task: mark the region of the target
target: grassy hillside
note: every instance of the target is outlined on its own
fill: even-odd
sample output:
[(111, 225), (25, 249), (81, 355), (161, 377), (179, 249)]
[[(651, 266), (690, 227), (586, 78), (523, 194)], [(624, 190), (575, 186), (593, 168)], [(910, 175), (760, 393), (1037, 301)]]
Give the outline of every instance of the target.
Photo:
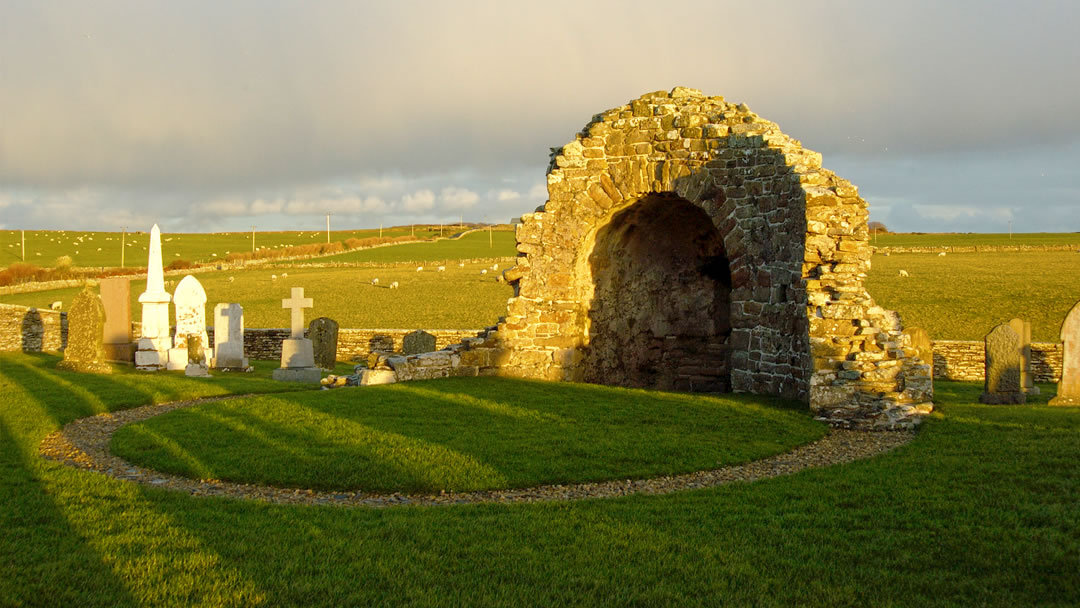
[(879, 247), (964, 247), (993, 245), (998, 246), (1076, 245), (1080, 248), (1080, 232), (1072, 233), (1017, 233), (1012, 235), (1006, 234), (943, 233), (939, 234), (881, 234), (871, 237), (870, 243)]

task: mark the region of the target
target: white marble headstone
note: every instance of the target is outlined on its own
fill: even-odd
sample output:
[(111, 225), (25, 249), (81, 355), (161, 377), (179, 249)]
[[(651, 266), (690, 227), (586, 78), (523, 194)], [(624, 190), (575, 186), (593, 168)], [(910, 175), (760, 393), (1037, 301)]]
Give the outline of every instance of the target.
[(210, 367), (218, 369), (245, 369), (249, 367), (249, 361), (244, 356), (244, 329), (243, 308), (239, 303), (218, 303), (214, 309), (214, 329), (215, 343), (214, 350), (215, 356)]
[[(184, 369), (188, 362), (187, 350), (188, 338), (193, 337), (199, 340), (205, 353), (203, 363), (213, 356), (208, 352), (209, 348), (209, 342), (206, 330), (205, 307), (207, 296), (200, 282), (193, 275), (187, 275), (180, 281), (173, 295), (173, 304), (175, 312), (175, 325), (174, 348), (170, 350), (170, 369)], [(173, 364), (174, 352), (177, 357), (176, 365)]]

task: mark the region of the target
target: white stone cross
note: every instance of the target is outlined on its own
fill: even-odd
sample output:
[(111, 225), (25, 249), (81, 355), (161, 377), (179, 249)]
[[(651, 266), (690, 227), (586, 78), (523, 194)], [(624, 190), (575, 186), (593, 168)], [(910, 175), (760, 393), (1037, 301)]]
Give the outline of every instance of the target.
[(301, 287), (293, 287), (291, 290), (291, 298), (282, 300), (282, 308), (291, 308), (291, 338), (295, 339), (299, 338), (303, 338), (304, 326), (304, 316), (303, 309), (313, 307), (313, 298), (304, 298), (304, 289)]

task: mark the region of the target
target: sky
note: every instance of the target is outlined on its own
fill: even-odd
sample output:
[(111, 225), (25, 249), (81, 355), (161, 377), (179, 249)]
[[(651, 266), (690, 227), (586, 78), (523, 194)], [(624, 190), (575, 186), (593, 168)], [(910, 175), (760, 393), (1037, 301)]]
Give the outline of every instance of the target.
[(566, 145), (593, 115), (651, 91), (686, 86), (742, 103), (824, 157), (824, 166), (858, 185), (874, 219), (899, 232), (1080, 232), (1080, 2), (1068, 1), (831, 2), (618, 1), (290, 2), (285, 1), (13, 0), (0, 3), (0, 228), (143, 230), (158, 222), (166, 233), (324, 228), (328, 212), (334, 229), (465, 221), (506, 222), (543, 204), (549, 149)]

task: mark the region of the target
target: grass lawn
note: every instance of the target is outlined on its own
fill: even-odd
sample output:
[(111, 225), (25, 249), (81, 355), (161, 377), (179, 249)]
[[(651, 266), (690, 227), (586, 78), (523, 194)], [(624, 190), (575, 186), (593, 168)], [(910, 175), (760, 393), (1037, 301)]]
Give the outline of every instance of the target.
[[(384, 263), (415, 262), (450, 263), (460, 260), (484, 258), (512, 257), (517, 256), (515, 231), (502, 230), (477, 230), (454, 240), (446, 239), (421, 243), (408, 243), (397, 245), (376, 247), (320, 257), (312, 261), (336, 263)], [(296, 265), (308, 263), (308, 260), (295, 260), (283, 263)]]
[(178, 410), (121, 429), (113, 438), (112, 451), (130, 461), (152, 468), (191, 477), (310, 489), (422, 492), (485, 490), (548, 484), (650, 477), (708, 469), (759, 459), (820, 438), (827, 429), (804, 413), (760, 405), (774, 401), (746, 395), (717, 397), (495, 378), (458, 378), (278, 397), (260, 396)]
[(1012, 235), (1006, 234), (943, 233), (937, 234), (881, 234), (871, 237), (871, 244), (880, 247), (963, 247), (995, 245), (1006, 246), (1071, 245), (1080, 246), (1080, 231), (1071, 233), (1017, 233)]
[[(945, 257), (929, 254), (898, 254), (872, 256), (872, 269), (866, 282), (867, 289), (881, 306), (900, 312), (906, 327), (924, 327), (934, 339), (981, 340), (994, 326), (1018, 316), (1032, 322), (1032, 340), (1058, 342), (1060, 327), (1067, 313), (1080, 298), (1080, 254), (1066, 251), (1044, 252), (994, 252), (949, 254)], [(908, 270), (909, 277), (899, 277), (900, 269)]]
[[(25, 230), (26, 262), (45, 267), (51, 267), (57, 258), (64, 255), (72, 257), (74, 265), (83, 267), (120, 266), (122, 242), (124, 266), (133, 267), (145, 267), (147, 263), (150, 226), (146, 226), (144, 232), (128, 232), (121, 242), (121, 232), (83, 231)], [(177, 258), (193, 262), (210, 262), (224, 259), (231, 252), (250, 252), (252, 248), (252, 235), (250, 231), (223, 233), (162, 233), (162, 253), (165, 266)], [(255, 232), (255, 247), (277, 248), (326, 242), (327, 232), (316, 229), (304, 231)], [(0, 267), (19, 261), (22, 251), (22, 236), (19, 230), (0, 230)], [(352, 238), (365, 238), (380, 235), (380, 229), (330, 231), (331, 241), (337, 242)], [(411, 235), (410, 227), (394, 227), (381, 231), (384, 237)], [(419, 238), (431, 238), (438, 235), (438, 231), (418, 230), (414, 234)]]
[[(207, 319), (211, 319), (213, 307), (217, 302), (237, 302), (243, 304), (245, 327), (288, 327), (289, 312), (281, 308), (281, 300), (290, 296), (291, 287), (305, 287), (305, 296), (313, 298), (314, 308), (305, 310), (305, 319), (327, 316), (333, 318), (344, 328), (389, 328), (478, 329), (494, 324), (506, 311), (506, 301), (512, 294), (512, 288), (495, 280), (495, 273), (479, 274), (487, 265), (469, 263), (463, 268), (447, 263), (445, 272), (436, 272), (434, 267), (425, 267), (425, 272), (416, 272), (415, 266), (324, 268), (271, 268), (203, 273), (196, 275), (207, 293)], [(67, 309), (80, 287), (0, 296), (0, 302), (45, 308), (53, 301), (60, 300)], [(142, 317), (138, 297), (145, 289), (145, 280), (132, 280), (131, 285), (132, 314), (135, 321)], [(395, 280), (400, 288), (392, 290), (387, 287)], [(375, 277), (381, 281), (378, 287), (370, 283)], [(180, 277), (170, 276), (169, 281), (178, 281)]]
[(977, 384), (938, 383), (939, 408), (911, 444), (870, 460), (756, 482), (666, 495), (568, 503), (418, 507), (379, 510), (283, 506), (195, 497), (127, 483), (43, 460), (36, 452), (40, 439), (70, 420), (98, 412), (157, 401), (223, 393), (280, 390), (285, 386), (255, 376), (200, 380), (171, 375), (82, 376), (54, 370), (55, 356), (0, 354), (0, 531), (0, 606), (249, 605), (368, 605), (373, 604), (535, 606), (704, 605), (940, 606), (944, 605), (1077, 606), (1080, 600), (1080, 408), (1046, 408), (1052, 385), (1029, 406), (977, 405)]

